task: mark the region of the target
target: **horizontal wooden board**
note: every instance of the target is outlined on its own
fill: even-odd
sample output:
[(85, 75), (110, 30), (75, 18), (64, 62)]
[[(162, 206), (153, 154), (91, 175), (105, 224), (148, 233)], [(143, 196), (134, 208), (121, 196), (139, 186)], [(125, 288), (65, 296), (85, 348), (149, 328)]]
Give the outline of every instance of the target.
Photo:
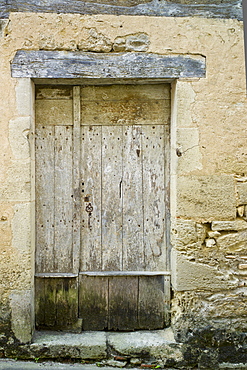
[(165, 320), (169, 313), (170, 293), (169, 277), (166, 283), (165, 276), (92, 276), (80, 275), (79, 280), (79, 316), (83, 321), (83, 330), (117, 330), (162, 329), (166, 325)]
[(79, 52), (57, 51), (44, 51), (42, 50), (32, 51), (21, 50), (17, 52), (11, 65), (12, 77), (47, 78), (93, 78), (100, 79), (109, 78), (113, 79), (121, 78), (126, 79), (130, 78), (149, 79), (158, 79), (195, 78), (205, 77), (205, 58), (201, 56), (193, 57), (186, 57), (181, 55), (171, 56), (147, 53), (101, 53)]
[(54, 100), (56, 99), (60, 100), (59, 99), (65, 100), (63, 99), (72, 99), (72, 87), (70, 86), (58, 86), (54, 87), (48, 86), (36, 86), (35, 92), (35, 96), (36, 100), (43, 99), (50, 99)]
[(170, 100), (170, 84), (157, 84), (153, 85), (139, 84), (133, 84), (129, 85), (120, 85), (98, 86), (85, 86), (81, 87), (81, 98), (82, 102), (95, 101), (102, 101), (106, 102), (111, 101), (122, 101), (134, 99), (136, 101), (158, 100)]
[[(78, 273), (81, 275), (92, 276), (160, 276), (158, 275), (166, 276), (170, 276), (171, 273), (168, 271), (83, 271)], [(42, 276), (44, 275), (45, 278), (46, 274), (38, 274), (37, 276)]]
[(160, 100), (140, 101), (130, 98), (129, 100), (113, 101), (109, 101), (105, 102), (103, 101), (82, 103), (81, 105), (82, 125), (105, 125), (103, 126), (112, 125), (147, 125), (160, 124), (168, 124), (170, 121), (170, 100)]
[(72, 100), (56, 100), (50, 99), (52, 100), (36, 100), (36, 115), (35, 119), (37, 125), (55, 125), (59, 126), (64, 125), (66, 126), (73, 125), (72, 104)]

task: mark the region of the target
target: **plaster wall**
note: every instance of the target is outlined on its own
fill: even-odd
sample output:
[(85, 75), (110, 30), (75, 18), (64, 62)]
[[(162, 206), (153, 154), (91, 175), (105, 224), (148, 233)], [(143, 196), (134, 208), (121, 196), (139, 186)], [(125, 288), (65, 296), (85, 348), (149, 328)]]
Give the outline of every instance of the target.
[(34, 204), (33, 178), (34, 168), (34, 159), (32, 147), (33, 117), (33, 85), (30, 79), (11, 78), (10, 64), (17, 50), (79, 50), (99, 52), (122, 51), (139, 51), (170, 55), (202, 55), (206, 57), (206, 78), (191, 80), (179, 80), (173, 84), (173, 101), (171, 129), (171, 243), (172, 285), (173, 291), (171, 323), (178, 341), (188, 341), (189, 333), (203, 331), (207, 327), (223, 332), (230, 328), (231, 332), (242, 333), (246, 332), (247, 301), (246, 297), (247, 275), (247, 167), (246, 125), (247, 109), (244, 68), (243, 23), (235, 19), (180, 18), (164, 17), (30, 13), (10, 13), (9, 18), (1, 21), (0, 52), (1, 97), (0, 114), (0, 147), (2, 151), (0, 158), (0, 265), (1, 339), (4, 344), (19, 341), (24, 343), (30, 341), (33, 333), (33, 304)]

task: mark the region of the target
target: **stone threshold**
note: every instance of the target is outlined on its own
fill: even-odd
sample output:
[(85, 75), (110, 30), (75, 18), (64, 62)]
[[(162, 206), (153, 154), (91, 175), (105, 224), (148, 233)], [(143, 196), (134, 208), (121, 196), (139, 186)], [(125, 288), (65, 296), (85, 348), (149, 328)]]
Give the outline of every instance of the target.
[(179, 365), (183, 359), (182, 349), (183, 345), (175, 341), (171, 327), (163, 330), (124, 332), (98, 332), (91, 331), (79, 333), (52, 332), (50, 331), (36, 331), (32, 344), (19, 345), (17, 350), (11, 349), (7, 350), (7, 357), (13, 357), (18, 356), (19, 359), (59, 360), (72, 359), (82, 361), (96, 362), (100, 366), (129, 367), (139, 366), (148, 367), (162, 367)]

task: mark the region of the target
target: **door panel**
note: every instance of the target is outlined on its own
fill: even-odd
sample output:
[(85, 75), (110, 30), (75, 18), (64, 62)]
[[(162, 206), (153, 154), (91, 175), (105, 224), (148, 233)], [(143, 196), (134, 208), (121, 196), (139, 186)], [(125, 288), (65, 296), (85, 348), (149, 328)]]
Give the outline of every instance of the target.
[(108, 278), (109, 280), (109, 311), (108, 330), (133, 330), (138, 328), (138, 277), (134, 276), (113, 276)]
[(122, 172), (122, 126), (103, 126), (102, 129), (102, 270), (114, 271), (122, 270), (122, 199), (121, 194)]
[(72, 126), (55, 126), (55, 149), (54, 154), (55, 158), (54, 175), (55, 173), (54, 186), (54, 193), (55, 197), (54, 214), (55, 223), (54, 228), (54, 267), (55, 271), (63, 273), (64, 272), (71, 272), (73, 268), (73, 257), (72, 253), (73, 237), (73, 180), (72, 176), (73, 172), (72, 143)]
[(122, 174), (123, 178), (122, 185), (123, 211), (123, 270), (145, 270), (143, 227), (143, 172), (142, 149), (142, 126), (124, 126), (123, 135), (123, 172)]
[(146, 270), (154, 271), (165, 270), (166, 266), (165, 231), (165, 179), (164, 175), (165, 155), (165, 146), (164, 125), (157, 125), (153, 126), (143, 126), (143, 196), (145, 200), (143, 205), (144, 211), (144, 215), (143, 219), (144, 223), (144, 234), (145, 262)]
[(170, 90), (166, 84), (161, 85), (120, 85), (98, 86), (86, 86), (81, 89), (81, 116), (84, 117), (82, 124), (89, 125), (139, 125), (168, 124), (170, 119)]
[(36, 326), (39, 328), (45, 328), (53, 330), (70, 329), (78, 330), (77, 326), (78, 318), (78, 281), (77, 277), (70, 278), (66, 277), (58, 277), (56, 278), (52, 277), (40, 278), (36, 277), (35, 283), (36, 295)]
[[(168, 127), (170, 111), (170, 94), (168, 85), (110, 85), (112, 86), (55, 87), (39, 86), (36, 93), (36, 299), (37, 327), (64, 330), (120, 330), (155, 329), (164, 327), (169, 305), (169, 274), (166, 270), (166, 222), (167, 196), (165, 192), (167, 160)], [(42, 313), (48, 310), (47, 319)]]
[[(101, 222), (102, 204), (101, 195), (102, 191), (101, 186), (101, 179), (102, 175), (101, 171), (102, 165), (101, 151), (102, 133), (102, 126), (81, 126), (81, 161), (82, 165), (80, 170), (81, 172), (81, 244), (80, 271), (100, 271), (102, 267), (102, 250), (101, 245), (102, 241), (101, 232)], [(93, 205), (93, 210), (89, 212), (90, 205)]]
[(36, 272), (54, 272), (54, 226), (55, 222), (54, 215), (55, 202), (54, 189), (54, 168), (55, 164), (54, 151), (55, 139), (54, 134), (55, 130), (54, 127), (37, 125), (36, 128)]
[(108, 330), (108, 319), (109, 321), (108, 310), (109, 305), (108, 301), (109, 299), (108, 292), (108, 279), (104, 277), (100, 276), (91, 276), (79, 275), (79, 316), (84, 319), (82, 324), (84, 330)]

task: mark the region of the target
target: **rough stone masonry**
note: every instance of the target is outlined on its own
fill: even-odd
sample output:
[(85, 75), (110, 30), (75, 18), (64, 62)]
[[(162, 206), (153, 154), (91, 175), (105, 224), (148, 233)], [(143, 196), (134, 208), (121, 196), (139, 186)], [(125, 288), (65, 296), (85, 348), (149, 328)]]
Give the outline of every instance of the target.
[[(247, 151), (247, 108), (244, 63), (243, 27), (241, 15), (241, 4), (237, 1), (144, 1), (102, 1), (96, 4), (90, 1), (73, 1), (68, 4), (62, 0), (46, 3), (15, 1), (14, 5), (0, 4), (0, 94), (1, 162), (0, 185), (0, 343), (0, 356), (29, 357), (51, 357), (48, 346), (36, 344), (35, 352), (29, 351), (35, 332), (35, 293), (34, 289), (35, 227), (35, 154), (33, 149), (34, 135), (34, 88), (40, 81), (27, 77), (11, 77), (11, 65), (17, 51), (92, 52), (96, 54), (113, 53), (150, 53), (166, 56), (182, 56), (190, 58), (206, 58), (206, 77), (168, 79), (165, 83), (171, 83), (171, 117), (169, 137), (170, 148), (166, 158), (169, 178), (166, 189), (166, 195), (169, 205), (169, 219), (167, 224), (169, 239), (169, 270), (171, 274), (170, 324), (175, 340), (168, 348), (154, 355), (151, 348), (132, 353), (131, 358), (141, 358), (140, 363), (151, 363), (158, 358), (162, 367), (214, 369), (230, 366), (244, 366), (247, 362)], [(128, 354), (126, 349), (108, 346), (105, 357), (109, 359), (124, 352)], [(68, 353), (61, 351), (58, 356), (85, 358), (83, 352), (68, 349)], [(44, 83), (62, 83), (51, 78)], [(134, 366), (137, 362), (128, 360), (128, 364)]]

